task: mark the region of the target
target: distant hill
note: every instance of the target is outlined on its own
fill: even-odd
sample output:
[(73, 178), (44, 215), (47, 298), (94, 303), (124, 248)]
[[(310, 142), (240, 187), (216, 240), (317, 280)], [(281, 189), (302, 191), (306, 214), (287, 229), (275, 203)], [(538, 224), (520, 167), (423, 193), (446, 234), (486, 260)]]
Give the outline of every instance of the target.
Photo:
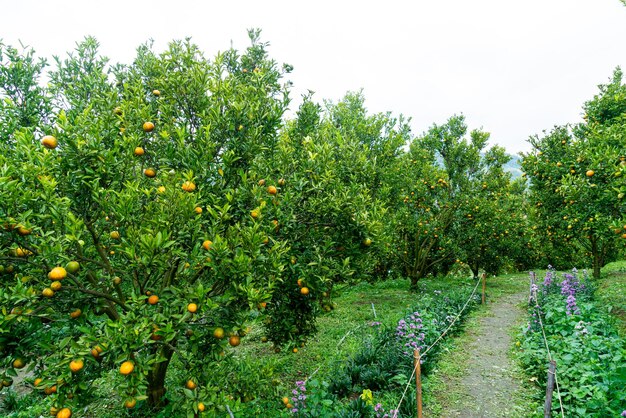
[(518, 178), (521, 177), (521, 176), (523, 172), (521, 168), (521, 157), (518, 155), (510, 155), (511, 159), (508, 163), (504, 165), (504, 170), (511, 173), (513, 181), (514, 180)]

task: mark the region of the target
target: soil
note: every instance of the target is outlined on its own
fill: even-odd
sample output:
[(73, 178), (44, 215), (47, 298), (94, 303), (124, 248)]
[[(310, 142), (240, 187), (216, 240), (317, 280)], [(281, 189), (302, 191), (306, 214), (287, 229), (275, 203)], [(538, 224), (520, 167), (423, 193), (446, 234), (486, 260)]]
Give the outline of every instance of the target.
[[(445, 384), (447, 396), (443, 403), (442, 417), (520, 417), (527, 416), (527, 411), (514, 400), (521, 399), (520, 373), (510, 353), (513, 346), (512, 335), (514, 331), (525, 319), (525, 312), (520, 306), (527, 296), (527, 291), (513, 294), (505, 294), (486, 306), (478, 315), (471, 318), (468, 324), (466, 334), (456, 342), (457, 346), (448, 355), (455, 357), (447, 359), (457, 365), (462, 365), (460, 372), (443, 372), (441, 377)], [(424, 416), (435, 416), (439, 414), (432, 413)]]

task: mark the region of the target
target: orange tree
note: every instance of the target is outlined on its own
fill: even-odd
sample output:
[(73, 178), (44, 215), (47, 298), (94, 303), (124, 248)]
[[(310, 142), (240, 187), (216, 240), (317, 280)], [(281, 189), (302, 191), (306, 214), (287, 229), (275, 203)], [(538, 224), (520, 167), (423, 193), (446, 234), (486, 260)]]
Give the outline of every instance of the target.
[(276, 291), (268, 308), (269, 316), (265, 322), (268, 339), (276, 344), (287, 343), (292, 346), (302, 343), (316, 331), (314, 319), (321, 309), (328, 311), (333, 309), (332, 294), (335, 285), (370, 279), (379, 269), (386, 240), (383, 225), (385, 210), (384, 203), (376, 189), (377, 177), (384, 162), (372, 156), (386, 154), (374, 146), (373, 141), (399, 143), (395, 134), (383, 133), (383, 126), (393, 123), (379, 115), (367, 116), (361, 95), (349, 94), (337, 104), (328, 104), (325, 110), (306, 96), (294, 120), (289, 122), (282, 133), (276, 150), (268, 160), (265, 171), (259, 174), (261, 187), (267, 194), (267, 203), (264, 208), (259, 208), (261, 215), (272, 220), (276, 226), (272, 238), (290, 242), (290, 262), (285, 276), (289, 279)]
[(539, 230), (544, 232), (553, 250), (550, 262), (557, 267), (565, 267), (569, 264), (582, 262), (593, 267), (594, 277), (599, 277), (601, 267), (618, 257), (619, 237), (626, 238), (626, 231), (623, 227), (624, 202), (622, 193), (624, 168), (626, 164), (624, 149), (626, 134), (624, 115), (626, 111), (626, 88), (622, 83), (622, 73), (618, 68), (609, 84), (600, 86), (600, 93), (584, 105), (585, 122), (574, 126), (557, 127), (543, 137), (534, 137), (530, 140), (534, 151), (524, 156), (523, 166), (530, 181), (531, 195), (536, 208)]
[[(47, 103), (53, 104), (53, 117), (20, 118), (8, 112), (14, 130), (4, 130), (0, 150), (0, 261), (2, 265), (0, 338), (4, 380), (26, 365), (39, 379), (36, 387), (55, 397), (54, 406), (76, 406), (87, 402), (94, 378), (112, 372), (115, 390), (129, 409), (142, 399), (157, 410), (165, 405), (165, 381), (173, 357), (184, 366), (184, 379), (169, 387), (168, 398), (186, 399), (175, 410), (188, 416), (223, 403), (219, 389), (214, 387), (208, 362), (219, 361), (226, 347), (240, 345), (245, 335), (246, 321), (269, 301), (286, 265), (286, 245), (280, 240), (267, 240), (276, 228), (269, 217), (259, 216), (265, 197), (249, 177), (256, 159), (274, 142), (288, 98), (279, 81), (283, 72), (268, 57), (256, 31), (250, 31), (252, 45), (242, 54), (230, 49), (209, 62), (190, 41), (173, 42), (165, 52), (156, 55), (148, 44), (140, 47), (132, 66), (110, 66), (97, 52), (97, 42), (89, 37), (51, 73), (48, 91), (41, 91), (26, 100), (35, 115), (47, 115)], [(11, 91), (30, 88), (26, 72), (19, 78), (2, 77), (5, 106), (16, 106)], [(37, 73), (38, 68), (32, 63), (24, 66)]]

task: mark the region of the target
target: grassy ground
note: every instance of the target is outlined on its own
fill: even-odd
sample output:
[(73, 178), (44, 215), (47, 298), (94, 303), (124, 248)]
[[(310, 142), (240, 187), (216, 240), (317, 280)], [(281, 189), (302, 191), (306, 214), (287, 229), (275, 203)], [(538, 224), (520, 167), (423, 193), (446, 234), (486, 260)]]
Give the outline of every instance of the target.
[(618, 326), (622, 335), (626, 336), (626, 261), (618, 261), (607, 265), (602, 270), (602, 276), (597, 284), (596, 297), (603, 302), (604, 306), (611, 310), (618, 322)]

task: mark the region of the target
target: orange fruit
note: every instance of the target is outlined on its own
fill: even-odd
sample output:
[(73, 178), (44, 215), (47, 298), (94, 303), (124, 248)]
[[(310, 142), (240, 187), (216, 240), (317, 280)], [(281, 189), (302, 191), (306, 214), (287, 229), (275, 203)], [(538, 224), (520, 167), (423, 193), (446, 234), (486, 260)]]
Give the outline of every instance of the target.
[(160, 91), (156, 89), (152, 91), (153, 95), (158, 97), (159, 95), (160, 97)]
[(137, 156), (141, 156), (145, 154), (145, 150), (141, 147), (136, 147), (134, 150), (134, 155)]
[(62, 267), (54, 267), (48, 274), (48, 278), (52, 280), (60, 280), (64, 279), (67, 275), (67, 271)]
[(32, 233), (32, 229), (29, 229), (22, 226), (18, 226), (17, 231), (19, 235), (24, 236), (28, 235)]
[(144, 131), (145, 132), (152, 132), (155, 126), (154, 123), (150, 122), (151, 121), (147, 121), (143, 123), (142, 127)]
[(285, 179), (284, 178), (280, 178), (278, 181), (278, 185), (280, 186), (284, 186), (286, 183)]
[(257, 219), (259, 216), (259, 212), (256, 210), (252, 210), (250, 213), (251, 217), (255, 219)]
[(148, 302), (150, 305), (154, 305), (158, 303), (159, 299), (160, 298), (156, 295), (152, 295), (148, 298)]
[(116, 239), (114, 240), (120, 239), (120, 235), (119, 231), (112, 231), (110, 234), (111, 239)]
[(191, 192), (196, 190), (196, 184), (190, 181), (185, 181), (181, 186), (183, 190), (187, 192)]
[(292, 352), (293, 350), (293, 353), (297, 353), (298, 352), (298, 348), (293, 348)]
[(146, 177), (152, 178), (156, 176), (156, 172), (155, 169), (151, 168), (145, 168), (143, 172)]
[(55, 137), (50, 135), (45, 135), (41, 140), (42, 145), (47, 148), (50, 149), (54, 149), (58, 146), (58, 142), (56, 138)]
[(194, 210), (196, 214), (202, 214), (203, 210), (202, 208), (198, 206), (199, 207), (195, 207)]
[(225, 332), (223, 328), (219, 327), (217, 327), (214, 331), (213, 336), (218, 339), (223, 339), (225, 335)]
[(308, 287), (303, 287), (300, 289), (300, 293), (303, 295), (308, 295), (310, 291), (309, 291)]
[(158, 193), (164, 193), (166, 189), (164, 186), (159, 186), (157, 189)]
[(54, 291), (50, 288), (46, 288), (42, 291), (42, 295), (45, 297), (50, 298), (54, 296)]
[(92, 356), (97, 360), (99, 360), (100, 356), (100, 353), (94, 348), (90, 351)]
[(302, 288), (304, 285), (304, 280), (301, 278), (300, 277), (297, 281), (297, 285)]
[(593, 170), (589, 170), (586, 172), (586, 176), (588, 177), (592, 177), (595, 173)]
[(277, 193), (277, 188), (274, 186), (270, 186), (267, 188), (267, 192), (272, 195), (276, 195)]
[(56, 415), (56, 418), (70, 418), (72, 415), (72, 413), (70, 409), (68, 408), (61, 408)]
[(134, 398), (130, 398), (132, 399), (127, 399), (124, 404), (124, 405), (127, 409), (131, 409), (135, 407), (137, 402), (138, 401)]
[(62, 285), (60, 281), (55, 281), (51, 283), (50, 288), (54, 291), (59, 291), (61, 289)]
[(212, 241), (208, 240), (205, 240), (202, 245), (202, 247), (206, 250), (210, 250), (212, 245)]
[(185, 387), (190, 390), (194, 390), (197, 386), (197, 384), (192, 380), (190, 379), (186, 382)]
[(200, 401), (197, 405), (197, 409), (200, 413), (201, 412), (205, 411), (205, 405), (201, 402)]
[(34, 386), (36, 387), (40, 385), (43, 380), (42, 378), (36, 378), (33, 383), (33, 387)]
[(197, 311), (197, 307), (198, 308), (196, 303), (189, 303), (187, 306), (187, 310), (191, 313), (195, 313)]
[(236, 335), (234, 335), (228, 338), (230, 339), (228, 340), (229, 344), (233, 347), (240, 345), (240, 337)]
[(113, 279), (113, 283), (115, 286), (119, 286), (121, 284), (122, 280), (120, 277), (116, 276)]
[(66, 267), (66, 271), (72, 274), (73, 274), (79, 271), (80, 265), (77, 261), (71, 261), (67, 263)]
[(130, 361), (124, 361), (121, 365), (119, 370), (122, 375), (128, 375), (133, 372), (134, 368), (134, 364)]
[(69, 365), (70, 370), (74, 373), (76, 373), (84, 368), (84, 363), (82, 359), (75, 359), (77, 360), (72, 360)]
[(265, 179), (261, 179), (258, 181), (258, 185), (260, 186), (264, 186), (265, 184)]
[(75, 319), (81, 316), (82, 312), (80, 309), (77, 309), (70, 313), (70, 317), (73, 319)]
[(18, 358), (13, 361), (12, 366), (17, 369), (20, 369), (24, 367), (25, 365), (24, 359)]
[(287, 397), (283, 397), (282, 400), (283, 404), (286, 405), (289, 403), (289, 398)]
[(50, 395), (55, 393), (57, 392), (57, 388), (55, 384), (54, 386), (50, 387), (48, 387), (44, 388), (44, 392), (46, 395)]

